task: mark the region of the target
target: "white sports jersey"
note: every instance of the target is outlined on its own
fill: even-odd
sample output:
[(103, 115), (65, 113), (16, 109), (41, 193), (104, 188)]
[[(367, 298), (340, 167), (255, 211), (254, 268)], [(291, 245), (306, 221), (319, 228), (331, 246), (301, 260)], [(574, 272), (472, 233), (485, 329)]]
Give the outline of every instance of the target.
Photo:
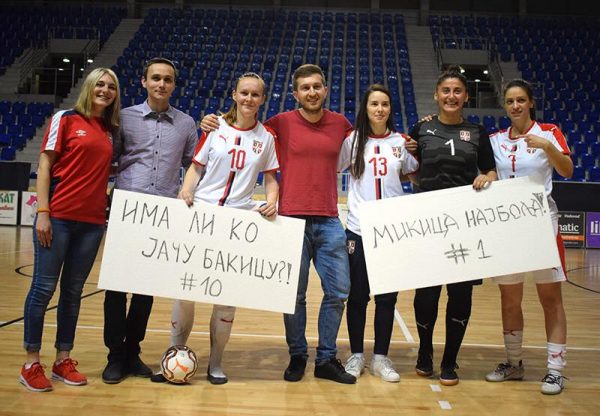
[(205, 202), (210, 204), (242, 209), (254, 209), (259, 202), (251, 200), (259, 172), (272, 171), (278, 169), (279, 165), (277, 159), (274, 140), (275, 134), (258, 122), (250, 129), (242, 130), (228, 124), (223, 118), (219, 117), (220, 128), (208, 134), (203, 133), (196, 150), (193, 162), (206, 168), (203, 176), (195, 190), (194, 202)]
[[(494, 154), (498, 176), (499, 180), (519, 177), (530, 176), (534, 178), (545, 186), (545, 193), (549, 200), (551, 209), (555, 210), (555, 204), (550, 196), (552, 191), (552, 175), (553, 169), (543, 149), (528, 148), (524, 138), (510, 138), (512, 128), (498, 132), (490, 136), (490, 140)], [(539, 123), (534, 121), (525, 134), (532, 134), (543, 138), (549, 141), (559, 150), (567, 156), (570, 152), (564, 136), (556, 125)]]
[[(418, 162), (406, 149), (405, 144), (408, 136), (395, 132), (382, 136), (370, 136), (365, 146), (364, 156), (365, 170), (358, 181), (351, 174), (348, 195), (348, 209), (347, 228), (360, 236), (360, 223), (358, 217), (358, 204), (364, 201), (375, 200), (405, 195), (400, 179), (402, 173), (406, 174), (415, 172), (418, 168)], [(352, 147), (354, 135), (354, 130), (344, 141), (340, 155), (339, 164), (340, 171), (344, 170), (353, 162)]]

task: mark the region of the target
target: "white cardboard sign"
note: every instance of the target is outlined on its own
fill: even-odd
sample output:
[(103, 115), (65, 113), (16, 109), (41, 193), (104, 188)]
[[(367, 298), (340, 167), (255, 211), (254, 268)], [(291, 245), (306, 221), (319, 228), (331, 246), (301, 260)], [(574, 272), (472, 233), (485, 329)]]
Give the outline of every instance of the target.
[(517, 178), (492, 183), (487, 189), (476, 191), (470, 186), (460, 187), (362, 203), (359, 207), (360, 220), (371, 293), (378, 294), (477, 279), (513, 273), (544, 269), (559, 266), (560, 262), (544, 187), (529, 178)]
[(294, 312), (304, 232), (304, 220), (279, 216), (274, 220), (268, 220), (256, 212), (196, 203), (191, 209), (181, 200), (119, 190), (115, 189), (99, 278), (98, 287), (111, 290), (288, 313)]

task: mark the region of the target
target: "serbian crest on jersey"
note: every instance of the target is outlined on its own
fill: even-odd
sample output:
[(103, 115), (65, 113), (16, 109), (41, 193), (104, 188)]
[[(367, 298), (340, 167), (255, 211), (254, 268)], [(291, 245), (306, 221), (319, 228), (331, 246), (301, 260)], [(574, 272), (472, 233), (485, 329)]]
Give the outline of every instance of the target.
[(465, 141), (470, 141), (471, 137), (470, 135), (470, 131), (461, 130), (459, 134), (460, 138), (460, 140)]
[(400, 158), (401, 156), (401, 147), (397, 146), (392, 146), (393, 155), (397, 158)]
[(252, 149), (256, 154), (260, 154), (262, 151), (263, 143), (257, 140), (253, 140), (253, 144)]
[(355, 251), (356, 241), (354, 240), (348, 240), (347, 243), (348, 254), (353, 254)]

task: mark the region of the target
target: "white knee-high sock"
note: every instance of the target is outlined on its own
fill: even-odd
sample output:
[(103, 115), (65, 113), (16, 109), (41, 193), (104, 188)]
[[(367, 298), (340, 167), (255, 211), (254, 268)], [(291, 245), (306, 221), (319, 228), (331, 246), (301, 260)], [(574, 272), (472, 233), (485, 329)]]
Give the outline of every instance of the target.
[(522, 350), (523, 330), (512, 330), (508, 331), (504, 330), (504, 340), (508, 363), (513, 366), (520, 366), (522, 359)]
[(547, 342), (547, 347), (548, 357), (547, 366), (549, 373), (557, 375), (561, 375), (562, 370), (564, 370), (566, 363), (566, 344), (559, 344)]
[(235, 307), (219, 305), (214, 305), (210, 323), (210, 346), (209, 371), (211, 375), (218, 377), (226, 377), (221, 367), (221, 362), (225, 347), (230, 337), (233, 322), (235, 314)]
[(186, 345), (194, 323), (195, 306), (195, 302), (191, 301), (177, 300), (173, 304), (171, 320), (171, 345)]

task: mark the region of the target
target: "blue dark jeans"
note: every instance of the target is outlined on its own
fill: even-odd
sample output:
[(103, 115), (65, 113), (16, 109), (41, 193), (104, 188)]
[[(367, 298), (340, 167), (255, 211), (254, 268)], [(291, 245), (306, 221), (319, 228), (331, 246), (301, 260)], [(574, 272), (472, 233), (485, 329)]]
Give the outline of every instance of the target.
[(321, 364), (336, 356), (336, 341), (344, 309), (344, 303), (347, 299), (350, 288), (349, 267), (346, 245), (346, 236), (341, 223), (337, 217), (305, 216), (298, 216), (306, 221), (299, 279), (295, 310), (294, 314), (284, 314), (284, 321), (288, 346), (290, 355), (308, 357), (306, 335), (306, 295), (311, 258), (321, 281), (321, 285), (324, 293), (319, 313), (318, 324), (319, 340), (317, 350), (316, 363)]
[(60, 296), (58, 301), (57, 318), (57, 328), (55, 348), (61, 351), (70, 351), (73, 347), (74, 338), (80, 307), (81, 295), (84, 284), (92, 268), (104, 231), (104, 225), (51, 218), (52, 230), (52, 241), (50, 247), (42, 247), (38, 241), (34, 226), (33, 238), (34, 248), (34, 269), (31, 287), (26, 299), (24, 309), (24, 348), (30, 352), (35, 352), (40, 350), (45, 315), (47, 307), (55, 291), (60, 277)]

